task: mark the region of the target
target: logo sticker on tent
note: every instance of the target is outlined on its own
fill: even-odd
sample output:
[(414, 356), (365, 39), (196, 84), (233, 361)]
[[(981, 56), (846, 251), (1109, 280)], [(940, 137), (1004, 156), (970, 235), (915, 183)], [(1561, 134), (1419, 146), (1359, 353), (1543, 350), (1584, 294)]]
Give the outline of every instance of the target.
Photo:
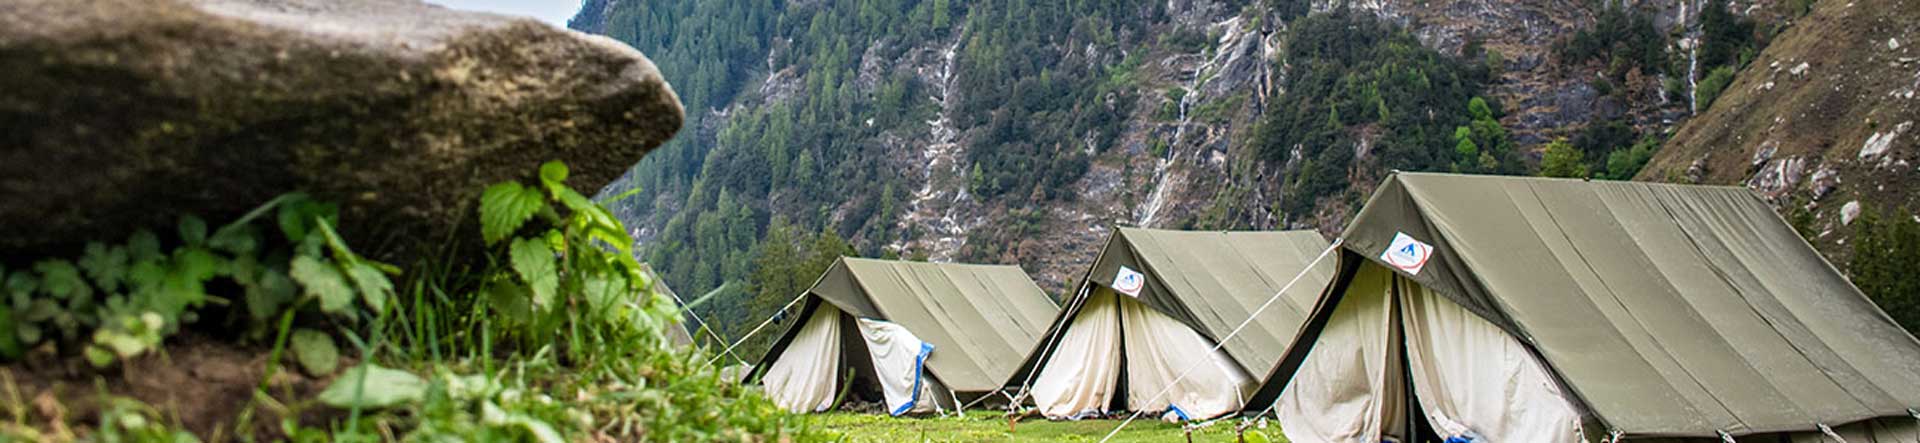
[(1433, 250), (1431, 245), (1421, 242), (1402, 232), (1397, 233), (1389, 247), (1380, 256), (1380, 260), (1398, 269), (1411, 275), (1418, 275), (1431, 257)]
[(1111, 286), (1116, 291), (1137, 298), (1144, 287), (1145, 281), (1144, 275), (1125, 266), (1121, 266)]

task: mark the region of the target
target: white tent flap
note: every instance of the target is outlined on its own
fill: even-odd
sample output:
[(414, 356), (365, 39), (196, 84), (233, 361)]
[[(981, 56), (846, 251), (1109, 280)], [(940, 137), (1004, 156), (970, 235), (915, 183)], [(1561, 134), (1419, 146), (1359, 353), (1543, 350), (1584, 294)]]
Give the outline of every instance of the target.
[(898, 416), (911, 412), (932, 412), (936, 407), (931, 393), (933, 385), (924, 380), (924, 365), (927, 358), (934, 350), (934, 346), (921, 340), (910, 331), (900, 325), (885, 321), (861, 318), (858, 325), (870, 355), (884, 394), (887, 410), (892, 415)]
[(1400, 399), (1402, 385), (1394, 311), (1391, 304), (1392, 274), (1377, 266), (1364, 266), (1354, 277), (1338, 306), (1334, 309), (1321, 334), (1274, 406), (1281, 428), (1291, 442), (1376, 443), (1385, 435), (1398, 432), (1400, 420), (1404, 415)]
[(1127, 365), (1128, 409), (1136, 411), (1167, 411), (1184, 420), (1208, 419), (1240, 410), (1245, 395), (1256, 386), (1250, 376), (1227, 355), (1189, 326), (1131, 299), (1119, 299)]
[(1476, 440), (1494, 443), (1524, 442), (1571, 443), (1580, 441), (1579, 428), (1580, 415), (1533, 356), (1510, 334), (1454, 303), (1409, 280), (1400, 280), (1407, 357), (1418, 401), (1432, 428), (1444, 437), (1477, 436)]
[(839, 319), (840, 311), (822, 302), (794, 337), (782, 355), (770, 366), (762, 378), (766, 393), (778, 406), (793, 412), (819, 412), (831, 408), (835, 396), (836, 380), (841, 353)]
[(1059, 340), (1031, 388), (1032, 397), (1042, 415), (1055, 419), (1076, 419), (1103, 412), (1112, 399), (1120, 368), (1120, 325), (1115, 296), (1111, 290), (1101, 288), (1090, 295)]

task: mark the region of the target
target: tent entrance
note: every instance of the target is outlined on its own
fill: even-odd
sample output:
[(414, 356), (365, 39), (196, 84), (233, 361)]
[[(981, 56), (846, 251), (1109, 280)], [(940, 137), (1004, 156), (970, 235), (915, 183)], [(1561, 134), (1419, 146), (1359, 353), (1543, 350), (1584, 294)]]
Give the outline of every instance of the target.
[(1529, 350), (1502, 329), (1412, 281), (1371, 263), (1362, 265), (1333, 310), (1321, 334), (1274, 407), (1289, 436), (1296, 441), (1438, 441), (1449, 437), (1474, 435), (1485, 441), (1570, 443), (1582, 440), (1579, 412)]
[(857, 318), (826, 303), (815, 303), (810, 313), (805, 313), (806, 322), (781, 351), (762, 378), (767, 394), (778, 405), (793, 412), (819, 412), (856, 405), (878, 405), (872, 411), (898, 415), (940, 412), (954, 409), (954, 395), (923, 366), (932, 349), (904, 328), (888, 322)]
[(1094, 288), (1083, 307), (1071, 320), (1051, 355), (1042, 365), (1032, 387), (1033, 398), (1043, 414), (1054, 419), (1079, 419), (1119, 410), (1155, 412), (1192, 420), (1205, 419), (1237, 411), (1254, 385), (1252, 378), (1222, 351), (1214, 349), (1214, 344), (1190, 327), (1131, 298), (1123, 298), (1107, 288)]

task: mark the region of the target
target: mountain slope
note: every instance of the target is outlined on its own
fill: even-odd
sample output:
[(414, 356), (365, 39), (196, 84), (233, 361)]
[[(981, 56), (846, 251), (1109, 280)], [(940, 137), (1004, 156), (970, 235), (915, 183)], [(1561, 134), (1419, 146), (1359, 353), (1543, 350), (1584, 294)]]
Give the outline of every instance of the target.
[[(841, 2), (761, 0), (591, 0), (570, 25), (615, 37), (652, 55), (688, 105), (688, 128), (601, 195), (636, 195), (612, 204), (670, 283), (693, 294), (721, 288), (708, 318), (763, 318), (755, 304), (778, 306), (791, 296), (752, 283), (770, 230), (840, 237), (861, 255), (1022, 265), (1049, 292), (1068, 288), (1114, 225), (1185, 229), (1316, 229), (1334, 235), (1379, 179), (1392, 169), (1530, 174), (1546, 141), (1565, 136), (1587, 151), (1583, 159), (1597, 173), (1643, 135), (1662, 133), (1686, 117), (1690, 53), (1677, 43), (1698, 37), (1700, 25), (1686, 0), (1647, 0), (1629, 7), (1564, 0), (1152, 0), (1045, 2), (1033, 0), (862, 0)], [(1743, 0), (1732, 9), (1754, 16), (1770, 9)]]
[(1682, 126), (1638, 179), (1648, 180), (1745, 185), (1761, 193), (1788, 214), (1804, 211), (1812, 218), (1801, 222), (1814, 235), (1810, 240), (1831, 257), (1843, 258), (1852, 252), (1844, 246), (1852, 234), (1851, 223), (1861, 210), (1891, 211), (1911, 217), (1920, 205), (1914, 186), (1920, 182), (1920, 128), (1913, 127), (1920, 118), (1920, 28), (1920, 0), (1827, 0), (1818, 2), (1740, 72), (1712, 106)]

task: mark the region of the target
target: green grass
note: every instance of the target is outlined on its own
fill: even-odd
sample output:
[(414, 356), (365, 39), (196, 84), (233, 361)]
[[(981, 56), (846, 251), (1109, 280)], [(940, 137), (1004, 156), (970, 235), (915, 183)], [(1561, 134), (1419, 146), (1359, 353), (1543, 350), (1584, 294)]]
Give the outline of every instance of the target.
[[(971, 412), (965, 417), (898, 418), (880, 415), (837, 412), (810, 416), (812, 428), (827, 433), (834, 441), (854, 443), (877, 442), (1097, 442), (1120, 424), (1121, 420), (1050, 421), (1040, 418), (1031, 418), (1021, 421), (1011, 432), (1001, 411), (979, 410)], [(1186, 435), (1180, 425), (1141, 417), (1128, 426), (1110, 442), (1186, 442)], [(1237, 442), (1236, 419), (1227, 419), (1193, 431), (1192, 442)], [(1260, 431), (1266, 439), (1254, 436), (1254, 431), (1249, 431), (1247, 442), (1267, 441), (1284, 442), (1276, 427), (1269, 422), (1269, 428)]]

